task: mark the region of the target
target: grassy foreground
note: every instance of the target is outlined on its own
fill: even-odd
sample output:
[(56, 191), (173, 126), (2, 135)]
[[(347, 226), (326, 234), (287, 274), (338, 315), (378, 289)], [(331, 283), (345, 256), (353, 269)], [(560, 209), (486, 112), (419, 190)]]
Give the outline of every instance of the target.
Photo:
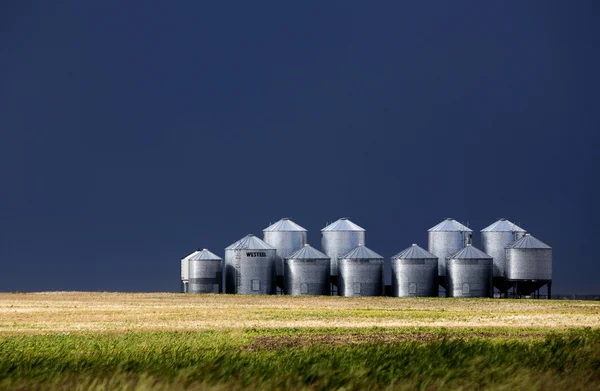
[(360, 299), (206, 296), (119, 294), (56, 293), (24, 295), (0, 294), (0, 390), (89, 390), (318, 389), (498, 389), (567, 389), (571, 390), (600, 389), (600, 303), (539, 301), (364, 298)]

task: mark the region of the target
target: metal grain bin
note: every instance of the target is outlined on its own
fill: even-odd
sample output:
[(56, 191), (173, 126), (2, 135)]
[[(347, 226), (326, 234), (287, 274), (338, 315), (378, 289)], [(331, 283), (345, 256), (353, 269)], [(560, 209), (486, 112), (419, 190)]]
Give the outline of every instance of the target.
[(446, 259), (446, 264), (447, 288), (446, 293), (447, 297), (492, 297), (493, 291), (492, 279), (493, 267), (493, 262), (492, 257), (480, 250), (468, 244), (466, 247)]
[(253, 235), (248, 235), (225, 249), (225, 293), (252, 294), (271, 294), (275, 293), (275, 269), (276, 249), (262, 240)]
[(188, 293), (221, 293), (222, 273), (222, 258), (219, 257), (206, 249), (204, 249), (189, 258), (189, 276)]
[(285, 282), (284, 286), (285, 294), (294, 295), (330, 295), (330, 260), (328, 256), (310, 246), (306, 243), (303, 248), (295, 252), (285, 259), (285, 268), (284, 270)]
[(322, 244), (321, 242), (322, 251), (330, 257), (331, 267), (331, 276), (338, 276), (338, 257), (342, 256), (357, 247), (365, 245), (365, 230), (361, 227), (355, 224), (346, 218), (340, 218), (340, 219), (322, 229)]
[(506, 257), (506, 246), (525, 236), (526, 231), (515, 224), (503, 218), (499, 220), (487, 227), (481, 230), (482, 250), (493, 258), (493, 277), (505, 277)]
[(360, 245), (338, 259), (338, 289), (339, 296), (381, 296), (384, 292), (384, 258), (380, 255), (362, 245)]
[(284, 218), (263, 230), (265, 242), (276, 248), (277, 252), (276, 265), (276, 274), (279, 287), (283, 289), (284, 259), (303, 247), (307, 242), (307, 230), (292, 221), (288, 218)]
[(525, 234), (525, 236), (517, 241), (507, 246), (506, 251), (507, 262), (506, 269), (506, 278), (510, 280), (552, 280), (552, 248), (529, 234)]
[(446, 266), (445, 264), (446, 258), (454, 254), (467, 245), (472, 243), (472, 230), (452, 218), (448, 218), (428, 230), (428, 251), (438, 258), (438, 274), (441, 278), (446, 276)]
[(182, 293), (187, 293), (188, 291), (189, 273), (189, 258), (195, 255), (200, 251), (196, 249), (196, 251), (181, 259), (180, 264), (181, 262), (181, 282), (180, 289)]
[(417, 245), (413, 245), (402, 251), (391, 258), (392, 280), (392, 296), (399, 297), (413, 297), (417, 296), (426, 297), (438, 297), (438, 258)]

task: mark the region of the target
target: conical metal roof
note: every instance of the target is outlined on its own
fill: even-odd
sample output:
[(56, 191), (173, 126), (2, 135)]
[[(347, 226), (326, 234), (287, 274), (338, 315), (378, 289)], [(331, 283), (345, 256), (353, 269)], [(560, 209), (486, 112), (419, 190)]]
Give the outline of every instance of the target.
[(495, 222), (489, 226), (481, 230), (481, 232), (526, 232), (525, 230), (513, 223), (506, 219), (502, 218)]
[(362, 245), (358, 246), (343, 256), (340, 257), (340, 259), (383, 259), (383, 257), (372, 250)]
[(538, 249), (551, 249), (552, 247), (546, 244), (538, 239), (534, 237), (529, 234), (525, 234), (522, 238), (507, 246), (505, 248), (527, 249), (525, 248)]
[(268, 244), (262, 240), (251, 234), (250, 234), (225, 248), (225, 250), (239, 249), (252, 250), (267, 250), (274, 249), (276, 248)]
[(437, 259), (439, 258), (432, 254), (422, 248), (416, 244), (411, 244), (413, 245), (400, 252), (392, 257), (392, 259)]
[(333, 223), (327, 226), (321, 230), (322, 232), (329, 231), (364, 231), (366, 230), (357, 225), (346, 218), (341, 218)]
[(302, 231), (306, 232), (307, 230), (292, 221), (288, 218), (284, 218), (264, 229), (263, 232), (282, 231), (289, 232)]
[(329, 260), (330, 257), (307, 244), (303, 247), (292, 254), (286, 257), (286, 259), (301, 259), (322, 260)]
[(472, 232), (472, 230), (464, 225), (451, 218), (444, 219), (445, 220), (433, 227), (428, 230), (429, 232), (442, 231), (448, 231), (452, 232), (457, 231), (461, 231)]
[(467, 246), (460, 250), (456, 253), (446, 258), (448, 259), (492, 259), (492, 257), (484, 252), (468, 244)]
[(201, 250), (197, 250), (192, 253), (188, 255), (181, 259), (184, 260), (188, 260), (192, 257), (199, 253), (200, 251)]
[(202, 251), (197, 251), (194, 255), (189, 258), (190, 261), (207, 260), (222, 260), (222, 258), (211, 252), (207, 249), (203, 249)]

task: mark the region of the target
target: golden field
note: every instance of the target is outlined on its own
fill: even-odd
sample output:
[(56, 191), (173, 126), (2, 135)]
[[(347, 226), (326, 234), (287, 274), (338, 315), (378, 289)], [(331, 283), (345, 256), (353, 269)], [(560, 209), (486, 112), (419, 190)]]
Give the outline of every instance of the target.
[(170, 331), (227, 330), (258, 328), (272, 329), (285, 328), (403, 328), (422, 327), (529, 329), (557, 330), (586, 327), (596, 328), (600, 327), (600, 302), (582, 301), (488, 299), (358, 297), (357, 298), (223, 295), (200, 295), (165, 293), (101, 293), (79, 292), (51, 292), (47, 293), (32, 293), (0, 294), (0, 335), (87, 332)]

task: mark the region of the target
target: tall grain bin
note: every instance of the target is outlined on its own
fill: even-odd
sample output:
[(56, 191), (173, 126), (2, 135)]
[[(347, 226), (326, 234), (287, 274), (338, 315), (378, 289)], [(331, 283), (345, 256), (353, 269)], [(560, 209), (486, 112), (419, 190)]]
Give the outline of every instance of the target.
[(525, 236), (526, 231), (512, 222), (502, 218), (489, 226), (481, 230), (482, 250), (493, 258), (493, 274), (494, 278), (504, 278), (505, 274), (506, 260), (506, 246)]
[(222, 275), (222, 259), (213, 253), (206, 249), (204, 249), (189, 258), (189, 276), (188, 293), (221, 293)]
[(305, 243), (304, 247), (295, 252), (285, 259), (285, 274), (285, 293), (291, 295), (329, 295), (330, 291), (330, 260), (328, 256)]
[(284, 259), (296, 251), (302, 248), (307, 242), (307, 230), (292, 221), (288, 218), (284, 218), (263, 230), (264, 236), (264, 241), (270, 245), (276, 248), (277, 253), (276, 264), (277, 285), (283, 289), (284, 264)]
[(380, 255), (362, 245), (360, 245), (338, 259), (338, 280), (339, 296), (381, 296), (384, 292), (384, 258)]
[(452, 218), (448, 218), (428, 230), (428, 251), (432, 254), (438, 257), (438, 274), (442, 285), (445, 286), (446, 267), (445, 262), (447, 257), (454, 254), (467, 245), (472, 243), (472, 230)]
[(188, 291), (189, 275), (189, 258), (195, 255), (200, 251), (198, 250), (181, 259), (181, 282), (180, 289), (182, 293), (187, 293)]
[(322, 229), (322, 241), (321, 246), (324, 253), (330, 257), (332, 280), (335, 282), (338, 275), (338, 257), (342, 256), (357, 247), (365, 245), (365, 230), (361, 227), (355, 224), (346, 218), (340, 218), (340, 219)]
[(492, 279), (493, 271), (493, 264), (492, 257), (480, 250), (468, 244), (466, 247), (447, 258), (446, 263), (447, 288), (446, 293), (447, 297), (492, 297), (493, 291)]
[(417, 245), (413, 245), (402, 251), (391, 258), (392, 280), (392, 296), (399, 297), (429, 296), (438, 297), (438, 258)]
[(275, 293), (275, 269), (276, 249), (262, 240), (253, 235), (248, 235), (229, 246), (225, 250), (225, 293), (252, 294), (271, 294)]
[(552, 248), (529, 234), (525, 234), (521, 239), (507, 246), (506, 251), (507, 262), (506, 269), (506, 278), (510, 280), (544, 280), (548, 281), (552, 279)]

